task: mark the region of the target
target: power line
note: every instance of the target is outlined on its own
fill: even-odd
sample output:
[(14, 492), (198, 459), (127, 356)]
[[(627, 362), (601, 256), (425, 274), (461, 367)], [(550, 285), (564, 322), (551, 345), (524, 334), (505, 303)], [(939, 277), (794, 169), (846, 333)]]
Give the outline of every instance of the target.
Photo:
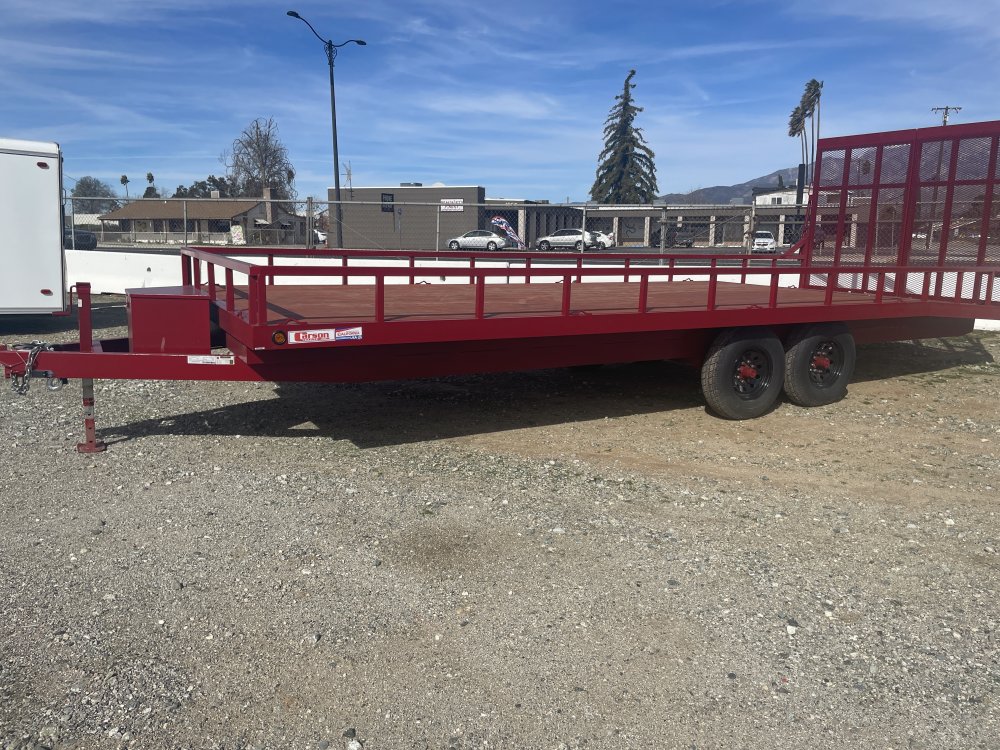
[(946, 126), (948, 125), (949, 113), (952, 111), (959, 111), (963, 108), (960, 106), (949, 105), (949, 106), (931, 108), (931, 112), (942, 112), (942, 125)]

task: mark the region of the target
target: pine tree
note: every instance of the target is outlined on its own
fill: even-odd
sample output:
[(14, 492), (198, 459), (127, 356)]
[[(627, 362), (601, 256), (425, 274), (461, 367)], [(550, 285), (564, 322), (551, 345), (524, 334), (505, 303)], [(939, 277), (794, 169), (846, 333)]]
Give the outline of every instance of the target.
[(646, 144), (641, 129), (634, 126), (636, 115), (644, 109), (634, 104), (631, 91), (636, 85), (630, 82), (637, 71), (631, 69), (625, 80), (622, 93), (615, 97), (616, 101), (610, 111), (604, 127), (604, 147), (598, 158), (596, 178), (590, 192), (591, 198), (599, 203), (612, 204), (628, 204), (651, 203), (657, 193), (657, 186), (653, 153)]

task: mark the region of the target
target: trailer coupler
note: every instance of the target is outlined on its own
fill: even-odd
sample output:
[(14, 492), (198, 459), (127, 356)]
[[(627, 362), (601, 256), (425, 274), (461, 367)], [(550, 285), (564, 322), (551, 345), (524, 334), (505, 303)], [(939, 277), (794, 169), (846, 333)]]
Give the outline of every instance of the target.
[(48, 390), (59, 390), (67, 383), (67, 379), (56, 377), (51, 371), (35, 370), (35, 363), (40, 353), (44, 351), (54, 351), (54, 345), (39, 341), (35, 341), (28, 344), (16, 344), (11, 347), (13, 351), (27, 351), (28, 353), (23, 365), (10, 367), (11, 388), (17, 395), (26, 395), (29, 391), (32, 379), (39, 378), (46, 378)]

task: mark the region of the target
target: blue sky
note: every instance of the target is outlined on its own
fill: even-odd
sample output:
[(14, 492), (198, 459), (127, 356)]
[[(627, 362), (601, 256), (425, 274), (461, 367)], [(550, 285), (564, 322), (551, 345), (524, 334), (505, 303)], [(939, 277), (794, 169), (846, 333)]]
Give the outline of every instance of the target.
[(61, 142), (68, 176), (96, 175), (119, 189), (118, 177), (126, 172), (140, 190), (149, 170), (166, 192), (224, 170), (218, 158), (254, 117), (274, 117), (297, 172), (298, 194), (321, 197), (332, 182), (328, 74), (323, 47), (304, 24), (284, 14), (294, 8), (334, 42), (363, 37), (368, 47), (345, 46), (335, 62), (341, 168), (350, 163), (355, 186), (393, 185), (403, 181), (486, 186), (489, 197), (584, 200), (593, 181), (605, 117), (630, 68), (637, 69), (635, 101), (646, 109), (637, 120), (655, 154), (660, 193), (741, 182), (798, 163), (798, 144), (786, 136), (788, 116), (809, 77), (824, 80), (823, 133), (839, 135), (936, 124), (931, 106), (961, 105), (953, 123), (1000, 119), (1000, 0), (826, 0), (575, 1), (342, 0), (208, 0), (1, 0), (0, 16), (0, 136)]

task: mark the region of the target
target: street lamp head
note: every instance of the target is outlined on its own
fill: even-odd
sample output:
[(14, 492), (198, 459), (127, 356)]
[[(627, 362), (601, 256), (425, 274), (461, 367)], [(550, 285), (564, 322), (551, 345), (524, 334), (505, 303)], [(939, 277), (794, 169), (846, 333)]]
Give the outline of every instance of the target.
[(357, 44), (360, 46), (366, 46), (367, 43), (363, 40), (354, 40), (356, 44)]
[(290, 10), (285, 14), (291, 17), (297, 18), (301, 18), (297, 12), (293, 10)]

